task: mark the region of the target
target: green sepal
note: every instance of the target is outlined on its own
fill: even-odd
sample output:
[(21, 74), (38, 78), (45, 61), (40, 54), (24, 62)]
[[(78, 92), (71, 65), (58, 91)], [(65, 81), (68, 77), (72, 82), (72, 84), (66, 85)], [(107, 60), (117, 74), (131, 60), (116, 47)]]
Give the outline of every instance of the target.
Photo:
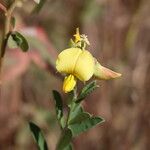
[(71, 39), (70, 39), (69, 43), (69, 47), (75, 48), (76, 46), (75, 42)]

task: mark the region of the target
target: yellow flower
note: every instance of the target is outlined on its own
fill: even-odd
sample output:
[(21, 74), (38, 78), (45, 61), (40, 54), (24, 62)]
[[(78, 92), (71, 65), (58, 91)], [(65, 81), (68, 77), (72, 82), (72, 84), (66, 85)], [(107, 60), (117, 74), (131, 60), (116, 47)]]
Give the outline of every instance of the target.
[(80, 33), (79, 32), (79, 28), (76, 29), (76, 34), (74, 35), (75, 39), (75, 43), (79, 42), (81, 39)]
[(86, 81), (90, 79), (92, 76), (94, 72), (94, 68), (95, 64), (93, 56), (91, 55), (89, 51), (85, 50), (82, 50), (78, 48), (70, 48), (62, 51), (58, 56), (58, 58), (56, 62), (56, 68), (60, 73), (71, 74), (75, 76), (82, 81)]
[(69, 92), (73, 90), (76, 84), (76, 78), (84, 82), (84, 81), (88, 81), (93, 75), (97, 78), (99, 79), (106, 80), (119, 77), (122, 74), (119, 74), (108, 69), (100, 65), (96, 59), (92, 56), (90, 52), (86, 50), (82, 50), (79, 48), (70, 48), (62, 51), (58, 56), (58, 58), (56, 62), (56, 70), (57, 68), (58, 72), (68, 74), (69, 76), (65, 78), (63, 85), (63, 90), (65, 93)]
[(63, 90), (66, 94), (67, 93), (73, 90), (76, 84), (76, 80), (74, 76), (72, 75), (67, 76), (69, 77), (65, 77), (63, 85)]

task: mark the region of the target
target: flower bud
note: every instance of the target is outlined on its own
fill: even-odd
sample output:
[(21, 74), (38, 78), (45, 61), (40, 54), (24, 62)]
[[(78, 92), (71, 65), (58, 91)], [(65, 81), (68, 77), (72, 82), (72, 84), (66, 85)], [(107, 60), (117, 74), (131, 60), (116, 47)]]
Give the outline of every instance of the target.
[(70, 76), (65, 77), (63, 84), (63, 90), (66, 94), (67, 93), (73, 90), (76, 84), (76, 80), (74, 76), (72, 75), (68, 75)]

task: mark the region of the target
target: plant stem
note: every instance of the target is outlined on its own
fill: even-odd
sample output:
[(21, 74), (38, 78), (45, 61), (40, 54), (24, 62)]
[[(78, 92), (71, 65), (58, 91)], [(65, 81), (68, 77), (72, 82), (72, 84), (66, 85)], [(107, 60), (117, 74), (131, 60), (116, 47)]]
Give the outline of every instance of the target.
[(66, 122), (65, 123), (65, 127), (64, 128), (60, 128), (62, 129), (61, 132), (60, 139), (58, 141), (56, 148), (56, 150), (59, 150), (57, 149), (59, 142), (60, 144), (60, 141), (65, 131), (68, 127), (70, 118), (70, 116), (72, 112), (73, 111), (76, 104), (74, 102), (76, 101), (77, 97), (77, 88), (75, 88), (72, 93), (73, 94), (69, 108), (67, 115)]
[(76, 101), (77, 97), (77, 88), (75, 86), (75, 89), (73, 91), (73, 95), (70, 106), (67, 116), (66, 122), (66, 126), (64, 127), (67, 127), (69, 122), (70, 116), (71, 113), (74, 108), (74, 102)]
[(10, 31), (11, 21), (12, 14), (16, 6), (18, 0), (15, 0), (10, 7), (10, 9), (9, 7), (7, 11), (6, 8), (4, 12), (5, 12), (4, 27), (5, 28), (1, 31), (3, 32), (2, 35), (2, 42), (0, 50), (0, 97), (1, 95), (2, 79), (2, 69), (4, 58), (5, 53), (7, 45), (7, 43)]
[(72, 109), (73, 103), (72, 101), (67, 115), (67, 116), (65, 128), (67, 128), (69, 122), (70, 116)]

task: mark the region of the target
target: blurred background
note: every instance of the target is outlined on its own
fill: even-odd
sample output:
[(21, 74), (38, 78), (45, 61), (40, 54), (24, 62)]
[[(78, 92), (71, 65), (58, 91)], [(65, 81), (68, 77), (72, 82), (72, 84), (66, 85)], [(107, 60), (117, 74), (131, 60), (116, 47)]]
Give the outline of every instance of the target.
[[(29, 149), (36, 150), (36, 146), (29, 130), (28, 121), (32, 121), (42, 128), (46, 137), (50, 150), (55, 149), (55, 145), (59, 137), (60, 131), (55, 118), (55, 112), (54, 103), (52, 99), (52, 89), (62, 92), (62, 77), (55, 71), (55, 61), (59, 52), (68, 47), (68, 42), (74, 33), (76, 28), (79, 27), (81, 32), (87, 35), (91, 44), (88, 48), (91, 52), (103, 65), (116, 71), (122, 73), (122, 78), (111, 81), (99, 81), (100, 88), (91, 94), (83, 104), (85, 109), (95, 115), (102, 116), (106, 121), (102, 124), (79, 136), (73, 141), (75, 150), (149, 150), (150, 134), (150, 55), (150, 0), (56, 0), (44, 0), (45, 3), (42, 8), (36, 7), (34, 2), (25, 0), (22, 6), (20, 3), (20, 8), (17, 8), (14, 15), (16, 19), (16, 30), (25, 35), (28, 40), (30, 47), (29, 52), (23, 53), (18, 49), (7, 49), (3, 70), (3, 90), (0, 99), (0, 150), (25, 150)], [(3, 18), (2, 11), (0, 11), (0, 30), (2, 30)], [(9, 8), (8, 0), (0, 0), (1, 3)], [(64, 100), (66, 96), (64, 93)]]

